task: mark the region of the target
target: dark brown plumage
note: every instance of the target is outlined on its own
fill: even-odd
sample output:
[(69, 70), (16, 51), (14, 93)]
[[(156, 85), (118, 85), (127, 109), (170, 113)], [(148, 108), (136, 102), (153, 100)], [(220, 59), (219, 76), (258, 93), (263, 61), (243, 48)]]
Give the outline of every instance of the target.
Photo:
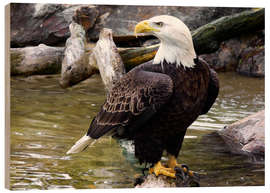
[(207, 113), (214, 102), (217, 96), (219, 88), (216, 74), (203, 60), (195, 59), (196, 65), (192, 68), (185, 68), (182, 66), (176, 67), (176, 64), (169, 64), (165, 61), (162, 68), (160, 64), (146, 64), (138, 66), (125, 75), (117, 82), (108, 96), (100, 111), (94, 119), (91, 124), (87, 134), (89, 137), (96, 139), (108, 133), (119, 138), (126, 138), (134, 140), (135, 148), (135, 154), (140, 162), (155, 163), (160, 160), (164, 150), (177, 157), (180, 150), (187, 127), (194, 122), (199, 115)]

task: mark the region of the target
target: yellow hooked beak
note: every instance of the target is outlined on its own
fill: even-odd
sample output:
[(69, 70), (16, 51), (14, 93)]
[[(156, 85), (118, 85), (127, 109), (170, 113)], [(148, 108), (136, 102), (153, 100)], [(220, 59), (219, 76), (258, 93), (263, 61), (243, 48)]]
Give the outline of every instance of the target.
[(139, 22), (135, 27), (134, 33), (137, 38), (137, 34), (140, 33), (152, 32), (154, 31), (158, 32), (161, 31), (150, 26), (148, 21), (146, 20)]

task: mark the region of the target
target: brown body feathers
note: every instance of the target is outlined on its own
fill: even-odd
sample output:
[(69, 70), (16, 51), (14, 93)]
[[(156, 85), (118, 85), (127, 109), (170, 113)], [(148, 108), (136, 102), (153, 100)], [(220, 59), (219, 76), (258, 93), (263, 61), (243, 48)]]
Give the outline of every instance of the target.
[(134, 141), (135, 147), (135, 156), (139, 159), (140, 163), (144, 162), (149, 163), (155, 163), (160, 160), (164, 150), (173, 155), (178, 156), (187, 128), (194, 122), (199, 115), (207, 113), (213, 104), (218, 94), (219, 89), (219, 85), (216, 73), (202, 60), (197, 58), (194, 61), (196, 65), (191, 68), (186, 68), (181, 65), (177, 67), (175, 64), (171, 64), (164, 61), (163, 65), (159, 64), (143, 64), (133, 69), (116, 82), (111, 92), (109, 93), (105, 102), (102, 106), (100, 111), (93, 120), (89, 128), (87, 135), (95, 139), (108, 134), (112, 135), (119, 138), (126, 138)]

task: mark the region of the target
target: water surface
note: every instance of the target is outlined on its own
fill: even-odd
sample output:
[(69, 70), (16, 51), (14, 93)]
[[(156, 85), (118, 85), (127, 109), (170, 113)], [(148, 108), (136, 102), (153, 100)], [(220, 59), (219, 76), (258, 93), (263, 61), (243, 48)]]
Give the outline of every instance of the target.
[[(141, 173), (141, 169), (135, 158), (129, 152), (133, 150), (129, 142), (121, 145), (126, 147), (121, 149), (118, 142), (108, 137), (102, 139), (86, 151), (76, 155), (68, 156), (64, 153), (87, 131), (91, 120), (98, 111), (105, 98), (105, 94), (100, 77), (97, 75), (69, 89), (61, 89), (58, 84), (59, 75), (52, 75), (48, 76), (11, 77), (11, 151), (10, 182), (12, 190), (68, 188), (126, 188), (133, 187), (134, 176)], [(201, 186), (229, 186), (264, 185), (264, 162), (252, 163), (248, 157), (230, 154), (221, 139), (213, 133), (227, 125), (245, 117), (264, 108), (264, 79), (251, 78), (240, 76), (234, 73), (219, 73), (221, 88), (219, 97), (208, 114), (200, 117), (188, 130), (178, 161), (182, 163), (187, 163), (192, 170), (208, 173), (201, 180)]]

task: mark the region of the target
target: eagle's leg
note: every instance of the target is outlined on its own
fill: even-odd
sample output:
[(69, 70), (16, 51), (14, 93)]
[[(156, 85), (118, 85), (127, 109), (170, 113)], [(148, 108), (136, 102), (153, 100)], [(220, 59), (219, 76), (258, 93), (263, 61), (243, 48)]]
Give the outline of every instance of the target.
[(162, 165), (160, 161), (158, 162), (153, 166), (155, 167), (150, 168), (149, 171), (150, 174), (154, 173), (157, 176), (161, 174), (169, 177), (175, 178), (176, 176), (175, 177), (175, 173), (174, 169), (170, 168), (167, 168)]
[(183, 165), (184, 164), (178, 164), (175, 156), (171, 155), (167, 156), (169, 157), (169, 159), (167, 163), (169, 168), (171, 168), (173, 170), (176, 168), (174, 167), (178, 167), (183, 170), (183, 172), (190, 176), (190, 177), (194, 177), (194, 172), (188, 169), (188, 167)]

